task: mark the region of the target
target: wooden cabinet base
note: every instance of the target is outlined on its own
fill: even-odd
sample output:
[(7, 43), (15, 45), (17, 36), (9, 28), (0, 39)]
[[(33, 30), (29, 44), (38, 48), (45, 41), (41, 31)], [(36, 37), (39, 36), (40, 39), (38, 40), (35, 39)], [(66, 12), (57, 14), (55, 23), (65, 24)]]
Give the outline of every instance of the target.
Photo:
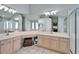
[(60, 37), (62, 38), (49, 36), (40, 35), (39, 37), (38, 35), (38, 44), (37, 45), (41, 47), (42, 47), (52, 50), (63, 53), (68, 53), (69, 55), (69, 50), (70, 52), (69, 47), (69, 39), (64, 38)]
[(53, 49), (47, 48), (39, 45), (36, 46), (47, 49), (58, 53), (63, 54), (70, 54), (68, 51), (67, 53), (65, 52), (60, 51)]
[(12, 39), (10, 40), (1, 41), (1, 45), (0, 50), (1, 52), (0, 53), (3, 54), (8, 54), (13, 52), (13, 47), (12, 49), (13, 46)]
[(15, 37), (13, 41), (13, 50), (14, 52), (20, 49), (22, 44), (21, 45), (22, 40), (21, 42), (21, 37)]
[(11, 54), (20, 49), (21, 45), (21, 37), (16, 37), (12, 38), (0, 41), (0, 54)]

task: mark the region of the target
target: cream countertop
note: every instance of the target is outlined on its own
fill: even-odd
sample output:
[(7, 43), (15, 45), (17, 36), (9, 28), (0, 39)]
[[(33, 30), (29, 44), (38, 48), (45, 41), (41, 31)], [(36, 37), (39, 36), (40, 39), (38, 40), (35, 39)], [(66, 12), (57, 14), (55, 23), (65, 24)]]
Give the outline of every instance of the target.
[(46, 32), (34, 31), (30, 31), (20, 32), (16, 31), (18, 32), (9, 33), (8, 37), (6, 34), (7, 33), (1, 34), (0, 35), (0, 40), (8, 39), (11, 38), (19, 36), (25, 37), (24, 36), (26, 37), (31, 36), (41, 35), (45, 35), (55, 37), (56, 37), (69, 38), (69, 35), (66, 33), (52, 32), (54, 33)]

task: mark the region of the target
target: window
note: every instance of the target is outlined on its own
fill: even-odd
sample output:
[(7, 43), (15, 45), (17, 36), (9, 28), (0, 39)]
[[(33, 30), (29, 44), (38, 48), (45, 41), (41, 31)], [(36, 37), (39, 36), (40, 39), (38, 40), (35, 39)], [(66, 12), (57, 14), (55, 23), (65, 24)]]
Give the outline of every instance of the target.
[(32, 29), (33, 30), (38, 30), (38, 22), (34, 21), (31, 23)]
[(35, 26), (36, 24), (36, 30), (38, 30), (38, 22), (36, 22)]
[(34, 22), (32, 22), (32, 30), (34, 30)]
[(8, 28), (8, 23), (10, 22), (6, 21), (5, 20), (4, 26), (4, 30), (8, 30), (9, 26)]
[(7, 20), (6, 23), (6, 29), (10, 28), (8, 26), (9, 22)]
[(17, 31), (18, 27), (18, 22), (15, 22), (15, 28)]
[(6, 30), (11, 31), (13, 30), (13, 26), (12, 21), (5, 21), (4, 24), (4, 28), (5, 32)]

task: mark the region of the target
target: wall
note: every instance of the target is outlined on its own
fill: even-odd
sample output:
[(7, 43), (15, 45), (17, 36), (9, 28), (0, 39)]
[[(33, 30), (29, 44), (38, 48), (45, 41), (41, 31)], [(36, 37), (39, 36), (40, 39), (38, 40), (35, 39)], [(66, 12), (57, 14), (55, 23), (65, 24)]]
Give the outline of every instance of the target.
[(19, 18), (19, 31), (22, 31), (22, 16), (20, 15), (16, 16)]
[(4, 33), (4, 23), (0, 17), (0, 34), (3, 33)]
[(26, 31), (30, 31), (31, 29), (31, 25), (30, 21), (26, 15), (25, 20), (25, 29)]
[(64, 32), (64, 25), (63, 25), (65, 17), (61, 16), (59, 16), (58, 19), (58, 32)]

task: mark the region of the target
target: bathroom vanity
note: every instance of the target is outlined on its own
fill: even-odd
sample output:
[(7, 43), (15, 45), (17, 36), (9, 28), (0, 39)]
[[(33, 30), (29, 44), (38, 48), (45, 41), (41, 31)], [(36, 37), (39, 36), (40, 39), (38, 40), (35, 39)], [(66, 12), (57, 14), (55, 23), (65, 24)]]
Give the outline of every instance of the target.
[(38, 35), (38, 46), (46, 48), (52, 50), (56, 50), (54, 51), (65, 53), (69, 53), (69, 38), (64, 37), (60, 37), (47, 35)]
[(16, 32), (10, 33), (7, 37), (5, 34), (1, 34), (0, 37), (0, 54), (4, 54), (3, 53), (5, 54), (10, 53), (8, 54), (16, 52), (18, 50), (22, 47), (23, 47), (23, 42), (24, 38), (32, 37), (32, 38), (36, 36), (38, 37), (37, 40), (38, 38), (37, 46), (38, 46), (52, 50), (64, 53), (69, 53), (69, 45), (70, 47), (69, 42), (69, 36), (65, 33), (58, 33), (52, 32), (54, 33), (46, 32), (33, 31), (30, 31), (26, 32)]

